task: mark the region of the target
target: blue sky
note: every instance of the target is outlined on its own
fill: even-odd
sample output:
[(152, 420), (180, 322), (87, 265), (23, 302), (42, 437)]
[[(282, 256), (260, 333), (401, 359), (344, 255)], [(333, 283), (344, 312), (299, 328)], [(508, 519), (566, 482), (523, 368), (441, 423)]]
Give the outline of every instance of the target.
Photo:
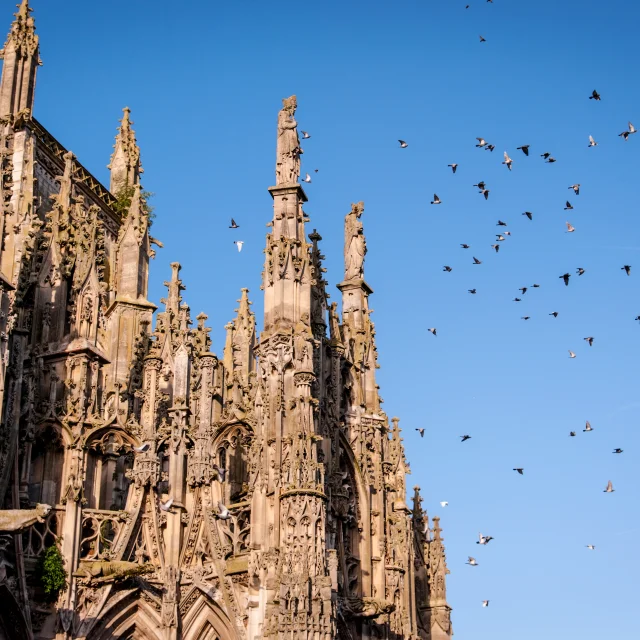
[[(152, 265), (150, 299), (158, 302), (173, 261), (180, 261), (193, 317), (204, 309), (213, 328), (214, 352), (222, 353), (225, 323), (232, 318), (241, 287), (248, 286), (258, 319), (262, 311), (260, 279), (274, 173), (276, 115), (283, 97), (298, 94), (298, 124), (313, 136), (304, 146), (303, 169), (314, 176), (307, 188), (310, 225), (321, 233), (333, 300), (342, 274), (343, 219), (353, 201), (365, 200), (366, 278), (372, 288), (380, 361), (379, 382), (388, 415), (399, 415), (413, 472), (408, 486), (421, 485), (429, 515), (441, 514), (450, 571), (448, 590), (456, 636), (460, 640), (633, 637), (638, 627), (634, 611), (640, 562), (634, 540), (640, 531), (638, 455), (638, 399), (640, 238), (637, 185), (640, 134), (624, 142), (618, 135), (630, 120), (640, 127), (640, 89), (636, 79), (638, 5), (630, 0), (494, 0), (431, 1), (286, 3), (248, 1), (236, 3), (133, 0), (33, 2), (44, 64), (39, 72), (34, 115), (108, 185), (107, 165), (121, 107), (130, 106), (143, 156), (145, 188), (153, 192), (157, 218), (152, 232), (166, 244)], [(497, 256), (491, 248), (500, 218), (511, 232)], [(484, 179), (492, 193), (486, 202), (471, 185)], [(474, 147), (476, 135), (497, 145), (493, 153)], [(475, 544), (479, 530), (496, 538), (485, 548)], [(501, 164), (504, 149), (514, 158), (512, 173)], [(541, 284), (514, 303), (519, 287)], [(226, 229), (232, 215), (242, 227), (237, 233)], [(539, 155), (548, 150), (558, 161), (550, 166)], [(587, 99), (594, 87), (603, 95), (600, 103)], [(479, 567), (465, 566), (468, 554), (478, 558)], [(238, 237), (246, 242), (240, 255), (232, 243)], [(567, 188), (575, 182), (582, 184), (579, 197)], [(557, 276), (574, 273), (567, 288)], [(629, 278), (620, 269), (625, 263), (635, 267)], [(530, 143), (530, 158), (515, 148)], [(610, 478), (617, 492), (602, 493)], [(11, 2), (2, 14), (8, 30)], [(435, 191), (444, 204), (429, 205)], [(589, 133), (600, 144), (588, 149)], [(595, 431), (582, 433), (587, 418)], [(565, 234), (565, 220), (577, 229)], [(425, 426), (424, 440), (413, 430)], [(446, 165), (459, 163), (455, 176)], [(595, 336), (591, 349), (582, 338)], [(400, 151), (398, 137), (410, 143)], [(568, 198), (575, 210), (562, 210)], [(437, 326), (437, 339), (425, 330)]]

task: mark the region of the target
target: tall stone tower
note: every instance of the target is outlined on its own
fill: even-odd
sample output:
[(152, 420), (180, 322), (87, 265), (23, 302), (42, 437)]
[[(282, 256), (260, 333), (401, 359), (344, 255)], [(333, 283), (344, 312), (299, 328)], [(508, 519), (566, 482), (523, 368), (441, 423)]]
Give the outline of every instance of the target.
[(407, 464), (398, 419), (384, 414), (376, 383), (377, 355), (369, 298), (374, 292), (365, 279), (364, 203), (353, 204), (345, 219), (344, 276), (338, 286), (343, 304), (329, 304), (318, 232), (307, 233), (306, 195), (299, 182), (301, 150), (297, 132), (295, 95), (285, 100), (277, 118), (276, 183), (268, 189), (274, 204), (263, 273), (264, 317), (259, 336), (247, 289), (242, 289), (234, 319), (227, 324), (222, 358), (215, 356), (204, 313), (192, 320), (178, 263), (172, 263), (160, 309), (147, 299), (149, 259), (153, 257), (150, 211), (142, 190), (140, 153), (127, 108), (117, 133), (108, 190), (36, 120), (32, 113), (39, 44), (27, 0), (21, 3), (5, 47), (0, 96), (0, 184), (3, 215), (0, 261), (0, 398), (0, 524), (17, 519), (32, 526), (0, 532), (0, 640), (107, 640), (115, 637), (130, 640), (322, 640), (366, 638), (444, 640), (452, 635), (445, 585), (447, 568), (438, 518), (431, 527), (416, 486), (411, 509), (407, 505)]

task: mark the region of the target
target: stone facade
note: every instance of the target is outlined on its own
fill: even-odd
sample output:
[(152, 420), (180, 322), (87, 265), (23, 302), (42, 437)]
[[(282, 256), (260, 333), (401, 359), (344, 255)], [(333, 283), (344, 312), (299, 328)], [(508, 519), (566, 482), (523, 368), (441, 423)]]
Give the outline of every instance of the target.
[[(275, 186), (268, 188), (274, 202), (263, 275), (265, 316), (259, 337), (247, 290), (243, 288), (234, 320), (227, 325), (222, 359), (214, 355), (204, 313), (193, 321), (181, 294), (180, 265), (174, 262), (160, 311), (147, 298), (149, 260), (153, 255), (148, 212), (140, 182), (140, 155), (127, 108), (116, 138), (108, 190), (32, 116), (39, 44), (27, 0), (22, 1), (2, 53), (4, 63), (0, 93), (0, 202), (3, 208), (0, 265), (0, 504), (6, 509), (30, 509), (19, 522), (33, 523), (26, 531), (0, 531), (0, 638), (197, 640), (366, 638), (442, 640), (452, 635), (445, 589), (446, 564), (438, 518), (430, 525), (416, 487), (411, 509), (406, 504), (407, 465), (398, 420), (384, 414), (376, 382), (377, 354), (364, 267), (363, 203), (354, 204), (345, 221), (345, 278), (341, 283), (342, 315), (327, 300), (319, 233), (306, 234), (305, 194), (299, 180), (301, 150), (295, 120), (296, 96), (286, 99), (279, 114)], [(60, 548), (69, 584), (50, 601), (39, 579), (38, 558), (54, 544)]]

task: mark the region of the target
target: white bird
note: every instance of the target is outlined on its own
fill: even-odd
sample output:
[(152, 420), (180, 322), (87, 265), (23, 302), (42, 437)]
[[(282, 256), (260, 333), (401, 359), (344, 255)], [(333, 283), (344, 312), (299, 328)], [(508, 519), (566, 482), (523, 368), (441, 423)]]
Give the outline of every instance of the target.
[(310, 176), (307, 172), (305, 175), (305, 178), (301, 181), (307, 183), (311, 183), (312, 181)]
[(212, 467), (215, 470), (218, 475), (218, 480), (224, 483), (227, 471), (228, 470), (220, 468), (217, 464), (213, 464)]
[(598, 145), (598, 144), (590, 134), (589, 136), (589, 147), (594, 147)]
[(612, 483), (609, 479), (606, 489), (605, 488), (604, 492), (611, 493), (615, 491), (613, 488)]
[(302, 131), (303, 139), (309, 139), (311, 137), (309, 133), (305, 131)]
[(149, 450), (150, 449), (150, 445), (149, 443), (145, 443), (139, 447), (133, 447), (133, 451), (136, 453), (143, 453)]
[(567, 233), (570, 233), (575, 231), (575, 227), (574, 227), (568, 222), (566, 222), (567, 229)]
[(482, 607), (486, 607), (485, 608), (489, 606), (489, 600), (483, 600), (482, 603)]
[(234, 244), (237, 246), (238, 252), (241, 252), (244, 241), (234, 241)]
[(398, 140), (398, 141), (400, 144), (400, 148), (406, 148), (408, 147), (408, 143), (403, 140)]
[(497, 241), (504, 241), (505, 239), (505, 237), (501, 235), (497, 234), (496, 233), (497, 239)]
[(437, 194), (434, 194), (434, 200), (432, 201), (431, 202), (432, 205), (436, 204), (441, 204), (441, 201)]
[(220, 501), (218, 503), (218, 512), (216, 515), (218, 519), (222, 520), (226, 520), (231, 518), (231, 515), (229, 511), (225, 505)]
[(160, 507), (162, 510), (167, 512), (170, 511), (172, 505), (174, 501), (174, 499), (173, 498), (169, 498), (166, 502), (162, 503), (161, 501), (160, 503)]
[(576, 354), (570, 350), (569, 351), (569, 357), (571, 358), (575, 358), (576, 356)]
[(585, 432), (594, 431), (589, 421), (587, 419), (585, 429), (582, 431)]
[(432, 333), (435, 336), (437, 336), (437, 329), (435, 328), (428, 328), (428, 331)]
[(576, 195), (579, 195), (580, 184), (574, 184), (567, 188), (572, 189)]
[(478, 140), (478, 144), (476, 144), (476, 147), (483, 147), (487, 145), (487, 143), (483, 138), (477, 137), (476, 139)]
[(588, 544), (590, 545), (586, 545), (586, 549), (587, 548), (590, 550), (595, 550), (595, 545), (594, 545)]
[(504, 162), (501, 164), (505, 164), (511, 172), (512, 160), (506, 151), (504, 153)]
[(440, 503), (441, 507), (445, 508), (446, 507), (447, 507), (449, 503), (447, 502), (449, 501), (441, 501)]
[(637, 132), (637, 130), (631, 122), (628, 122), (628, 131), (625, 131), (618, 135), (624, 138), (624, 141), (628, 139), (629, 135), (633, 134)]
[(476, 559), (470, 556), (468, 558), (468, 562), (465, 564), (469, 564), (471, 566), (478, 566)]
[(492, 536), (483, 536), (482, 533), (479, 533), (479, 539), (476, 544), (484, 545), (488, 544), (493, 538)]

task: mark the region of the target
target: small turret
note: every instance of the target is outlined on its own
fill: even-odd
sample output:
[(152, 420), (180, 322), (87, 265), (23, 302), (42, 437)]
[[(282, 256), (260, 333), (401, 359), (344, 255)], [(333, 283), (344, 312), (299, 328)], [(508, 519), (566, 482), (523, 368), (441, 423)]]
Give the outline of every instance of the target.
[(124, 115), (120, 123), (110, 163), (107, 167), (111, 170), (110, 190), (112, 194), (117, 195), (128, 187), (134, 187), (140, 183), (140, 176), (144, 171), (141, 165), (140, 156), (140, 150), (137, 144), (134, 130), (130, 127), (133, 123), (130, 119), (130, 109), (126, 106), (123, 110)]

